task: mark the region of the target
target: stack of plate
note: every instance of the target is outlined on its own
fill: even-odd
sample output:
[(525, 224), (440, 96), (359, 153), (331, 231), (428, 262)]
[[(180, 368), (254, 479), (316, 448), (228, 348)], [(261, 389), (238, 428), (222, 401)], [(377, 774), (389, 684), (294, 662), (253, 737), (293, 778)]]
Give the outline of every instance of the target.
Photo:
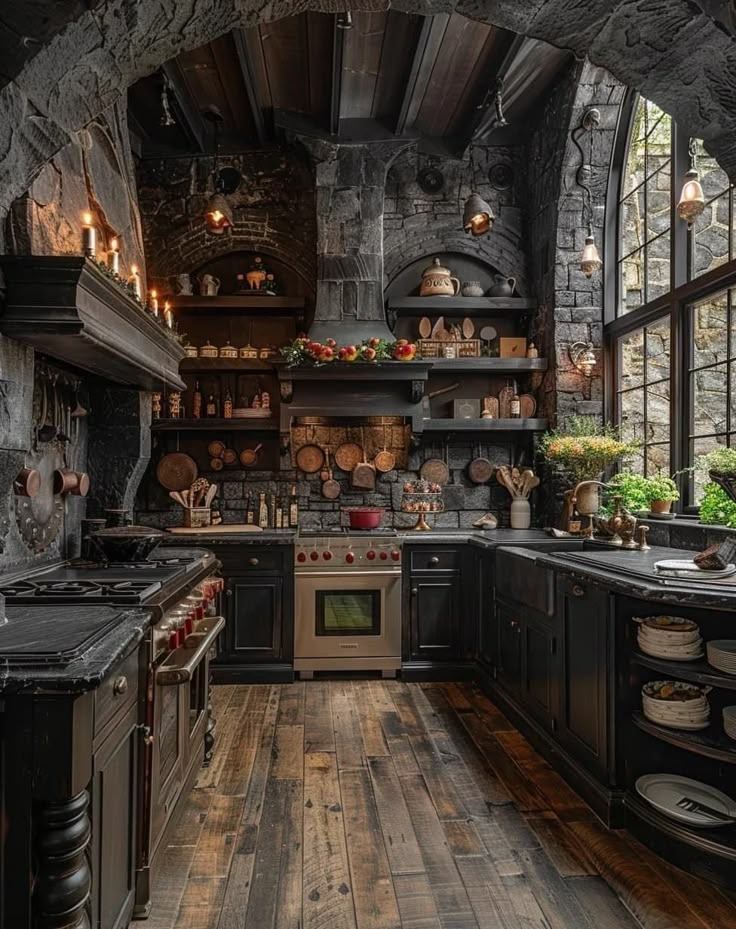
[[(645, 775), (637, 779), (635, 786), (638, 793), (650, 804), (661, 813), (677, 821), (696, 827), (713, 828), (731, 825), (736, 821), (736, 802), (726, 794), (710, 785), (681, 776), (661, 773)], [(694, 808), (688, 810), (684, 808), (683, 803)]]
[(735, 741), (736, 741), (736, 706), (728, 706), (723, 708), (723, 720), (724, 730), (727, 736)]
[(707, 660), (710, 665), (719, 670), (729, 674), (736, 674), (736, 640), (715, 640), (707, 643)]
[(639, 625), (637, 637), (639, 646), (642, 652), (651, 656), (676, 661), (693, 661), (703, 656), (703, 641), (700, 636), (698, 624), (689, 619), (665, 615), (634, 619)]
[(707, 728), (709, 724), (710, 708), (706, 695), (709, 689), (686, 683), (667, 680), (660, 680), (647, 683), (642, 688), (642, 703), (644, 716), (658, 725), (670, 728), (695, 731)]
[(245, 408), (233, 408), (233, 418), (238, 419), (257, 418), (269, 418), (272, 414), (271, 408)]

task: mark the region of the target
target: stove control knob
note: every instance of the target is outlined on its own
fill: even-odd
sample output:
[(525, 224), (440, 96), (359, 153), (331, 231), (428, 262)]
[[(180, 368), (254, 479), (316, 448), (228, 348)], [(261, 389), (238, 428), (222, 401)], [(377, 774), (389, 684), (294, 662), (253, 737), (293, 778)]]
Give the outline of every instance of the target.
[(353, 552), (352, 551), (348, 551), (345, 555), (345, 561), (348, 563), (352, 564), (355, 560), (355, 556)]
[(400, 551), (398, 550), (392, 550), (391, 553), (391, 558), (395, 561), (399, 561), (400, 559)]
[(332, 555), (331, 551), (327, 550), (323, 552), (323, 559), (327, 561), (331, 560), (332, 556)]
[(386, 551), (381, 551), (379, 556), (381, 560), (385, 560), (384, 561), (388, 559), (388, 555)]
[(310, 553), (310, 557), (312, 561), (317, 561), (319, 557), (319, 553), (315, 550)]
[(371, 561), (375, 560), (376, 556), (376, 554), (375, 550), (371, 549), (370, 548), (366, 554), (366, 558)]
[(305, 562), (307, 559), (307, 555), (303, 552), (299, 552), (297, 555), (297, 561), (301, 563)]

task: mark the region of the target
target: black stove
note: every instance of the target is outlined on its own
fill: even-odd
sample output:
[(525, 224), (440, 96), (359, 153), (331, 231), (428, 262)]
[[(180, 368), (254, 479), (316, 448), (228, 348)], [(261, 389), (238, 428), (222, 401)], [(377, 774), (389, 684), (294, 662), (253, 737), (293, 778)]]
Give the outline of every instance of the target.
[(72, 561), (13, 578), (0, 586), (0, 592), (8, 603), (23, 604), (46, 604), (70, 602), (127, 604), (132, 605), (143, 604), (156, 594), (162, 587), (186, 572), (198, 559), (194, 556), (178, 555), (136, 563), (98, 563), (82, 561)]

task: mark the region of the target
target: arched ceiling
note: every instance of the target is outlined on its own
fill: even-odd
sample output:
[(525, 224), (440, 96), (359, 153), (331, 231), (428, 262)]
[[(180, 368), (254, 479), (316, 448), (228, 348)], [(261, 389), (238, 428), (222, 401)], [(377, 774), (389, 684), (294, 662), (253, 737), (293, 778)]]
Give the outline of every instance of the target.
[[(198, 47), (236, 29), (246, 28), (306, 11), (339, 12), (345, 9), (344, 0), (89, 0), (28, 0), (0, 13), (0, 36), (5, 84), (0, 91), (0, 209), (22, 193), (45, 162), (96, 114), (122, 98), (129, 86), (184, 51)], [(391, 9), (423, 14), (456, 13), (525, 36), (540, 39), (584, 56), (658, 103), (694, 134), (699, 135), (732, 178), (736, 179), (736, 40), (730, 27), (732, 0), (556, 0), (397, 0)], [(388, 9), (387, 0), (353, 0), (353, 10), (376, 11)]]

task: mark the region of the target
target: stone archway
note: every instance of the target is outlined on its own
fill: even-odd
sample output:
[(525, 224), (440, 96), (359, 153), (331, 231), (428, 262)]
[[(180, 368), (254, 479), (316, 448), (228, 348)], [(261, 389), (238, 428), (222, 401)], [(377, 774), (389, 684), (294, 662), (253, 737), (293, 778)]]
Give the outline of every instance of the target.
[[(104, 0), (93, 4), (74, 3), (71, 23), (54, 17), (47, 33), (25, 44), (43, 43), (32, 58), (17, 54), (8, 67), (13, 77), (0, 91), (0, 214), (5, 214), (12, 201), (26, 191), (45, 163), (70, 140), (71, 135), (121, 98), (135, 80), (150, 73), (181, 51), (201, 45), (237, 27), (246, 27), (308, 10), (333, 11), (345, 8), (342, 0), (218, 0)], [(733, 179), (736, 174), (736, 42), (725, 26), (688, 0), (551, 0), (402, 0), (395, 7), (403, 11), (423, 14), (452, 11), (569, 49), (606, 68), (621, 81), (640, 90), (701, 138)], [(386, 9), (388, 0), (354, 0), (356, 10)]]

